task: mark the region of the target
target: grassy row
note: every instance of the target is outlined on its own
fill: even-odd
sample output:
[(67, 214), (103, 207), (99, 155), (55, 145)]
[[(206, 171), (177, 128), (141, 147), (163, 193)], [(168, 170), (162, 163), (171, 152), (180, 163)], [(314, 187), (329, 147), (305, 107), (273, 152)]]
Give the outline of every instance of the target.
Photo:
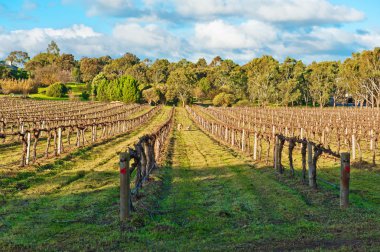
[(128, 244), (124, 248), (129, 250), (186, 251), (282, 250), (301, 249), (335, 249), (348, 250), (354, 248), (377, 250), (380, 245), (380, 219), (377, 213), (368, 208), (364, 208), (356, 205), (346, 211), (341, 211), (338, 206), (338, 197), (326, 190), (314, 191), (287, 176), (277, 176), (272, 169), (252, 165), (251, 159), (241, 155), (211, 139), (192, 124), (184, 110), (180, 109), (177, 115), (177, 123), (191, 125), (192, 131), (175, 131), (173, 139), (172, 154), (172, 165), (160, 171), (163, 184), (161, 194), (149, 195), (151, 202), (149, 214), (134, 217), (129, 231), (124, 235)]
[(2, 193), (0, 200), (0, 251), (37, 250), (77, 250), (96, 249), (99, 243), (107, 244), (112, 247), (112, 244), (119, 242), (118, 201), (118, 185), (119, 181), (118, 170), (118, 157), (117, 152), (125, 150), (144, 134), (149, 132), (168, 118), (170, 108), (164, 108), (150, 123), (126, 135), (108, 140), (108, 142), (82, 148), (52, 163), (47, 163), (42, 166), (20, 170), (15, 176), (2, 180), (1, 190), (8, 193)]

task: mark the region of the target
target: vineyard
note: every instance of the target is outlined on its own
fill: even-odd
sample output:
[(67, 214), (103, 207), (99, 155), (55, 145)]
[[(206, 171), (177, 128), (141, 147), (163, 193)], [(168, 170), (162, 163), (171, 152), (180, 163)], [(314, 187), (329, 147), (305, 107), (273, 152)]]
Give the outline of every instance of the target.
[[(196, 105), (179, 108), (121, 103), (42, 101), (0, 98), (0, 248), (7, 251), (32, 250), (98, 250), (103, 251), (126, 250), (136, 251), (147, 250), (245, 250), (344, 249), (350, 248), (376, 250), (380, 247), (380, 229), (379, 144), (379, 111), (375, 109), (252, 108), (235, 108), (205, 107)], [(345, 162), (343, 171), (350, 179), (346, 194), (350, 201), (343, 205), (339, 197), (342, 192), (341, 175), (341, 159)]]
[[(5, 151), (0, 156), (7, 157), (7, 163), (0, 162), (0, 166), (9, 167), (18, 163), (23, 167), (31, 163), (35, 163), (38, 159), (43, 158), (55, 157), (79, 147), (96, 143), (127, 132), (148, 121), (157, 111), (159, 107), (151, 109), (145, 106), (133, 105), (125, 105), (122, 103), (90, 103), (70, 102), (22, 101), (11, 99), (0, 99), (0, 114), (1, 122), (0, 136), (2, 139), (2, 147), (12, 151), (12, 158), (9, 157), (9, 152)], [(132, 117), (130, 116), (140, 112), (139, 116)]]
[(188, 112), (199, 126), (212, 137), (224, 144), (249, 156), (255, 161), (266, 165), (273, 164), (273, 168), (280, 174), (284, 174), (286, 166), (291, 177), (299, 176), (302, 181), (316, 190), (319, 184), (337, 189), (342, 189), (340, 164), (341, 153), (348, 153), (351, 157), (346, 168), (349, 177), (351, 163), (356, 181), (353, 181), (352, 187), (360, 193), (362, 198), (369, 196), (376, 202), (380, 202), (380, 197), (364, 190), (359, 181), (365, 181), (370, 184), (372, 189), (378, 189), (377, 180), (379, 176), (377, 162), (380, 158), (378, 150), (379, 126), (379, 111), (370, 109), (311, 109), (287, 108), (273, 109), (251, 108), (221, 108), (196, 106), (187, 108)]

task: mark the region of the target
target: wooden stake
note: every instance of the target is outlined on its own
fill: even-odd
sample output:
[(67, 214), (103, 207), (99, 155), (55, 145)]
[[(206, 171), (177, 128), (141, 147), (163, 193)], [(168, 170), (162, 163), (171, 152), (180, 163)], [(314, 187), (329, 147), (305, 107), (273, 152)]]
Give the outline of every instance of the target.
[(27, 144), (26, 155), (25, 164), (28, 165), (29, 163), (30, 158), (30, 154), (31, 138), (31, 134), (29, 131), (27, 134)]
[(313, 159), (313, 147), (311, 143), (308, 143), (307, 147), (308, 153), (308, 168), (309, 182), (309, 186), (313, 188), (316, 188), (316, 175), (315, 177), (316, 171), (316, 167), (314, 166)]
[(253, 156), (254, 160), (257, 160), (257, 149), (258, 135), (256, 132), (254, 135), (254, 143)]
[(355, 160), (356, 156), (355, 154), (356, 150), (356, 139), (354, 134), (352, 134), (352, 159)]
[(241, 149), (244, 153), (245, 149), (245, 130), (243, 129), (241, 137), (242, 138), (241, 141)]
[(340, 186), (340, 207), (344, 209), (348, 207), (349, 205), (349, 192), (350, 172), (350, 153), (341, 153), (341, 167)]
[(58, 128), (58, 134), (57, 149), (57, 154), (60, 155), (62, 150), (61, 148), (62, 146), (62, 128)]
[(129, 163), (130, 157), (129, 153), (125, 152), (121, 153), (120, 154), (120, 219), (123, 223), (126, 219), (130, 217), (131, 203), (130, 182)]
[(279, 142), (279, 138), (276, 136), (275, 137), (274, 155), (274, 168), (277, 172), (279, 169), (279, 144), (280, 146)]

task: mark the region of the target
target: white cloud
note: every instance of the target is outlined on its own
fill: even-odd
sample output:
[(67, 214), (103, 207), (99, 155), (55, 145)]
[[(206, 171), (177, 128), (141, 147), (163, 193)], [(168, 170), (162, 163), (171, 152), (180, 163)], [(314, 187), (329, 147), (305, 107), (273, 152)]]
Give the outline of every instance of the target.
[[(165, 1), (159, 0), (79, 0), (84, 3), (87, 10), (87, 14), (91, 16), (101, 15), (106, 16), (133, 17), (137, 17), (149, 15), (160, 16), (161, 18), (177, 22), (178, 18), (183, 19), (199, 21), (209, 21), (226, 17), (253, 19), (276, 23), (305, 23), (312, 24), (353, 22), (362, 20), (366, 17), (363, 12), (348, 6), (334, 4), (329, 0), (169, 0)], [(67, 3), (74, 2), (74, 0), (61, 0)]]
[(211, 19), (222, 16), (245, 17), (259, 19), (271, 22), (299, 22), (322, 23), (334, 23), (358, 21), (364, 19), (364, 14), (356, 9), (341, 5), (334, 5), (326, 0), (242, 0), (211, 0), (207, 1), (201, 0), (194, 0), (190, 1), (184, 0), (173, 0), (178, 13), (184, 16), (196, 19)]
[(272, 41), (276, 39), (276, 28), (268, 24), (253, 20), (248, 21), (239, 25), (231, 25), (221, 20), (218, 20), (207, 23), (200, 23), (195, 25), (195, 37), (192, 43), (196, 48), (198, 47), (215, 50), (226, 49), (235, 49), (258, 48), (262, 47), (264, 43)]
[(32, 56), (38, 53), (46, 50), (47, 46), (52, 40), (56, 41), (62, 52), (67, 53), (71, 53), (79, 57), (88, 56), (93, 57), (105, 55), (119, 56), (128, 51), (141, 56), (157, 58), (165, 56), (171, 59), (178, 59), (184, 51), (181, 39), (177, 38), (168, 32), (153, 24), (143, 26), (139, 24), (127, 22), (118, 24), (113, 29), (112, 34), (108, 35), (95, 32), (92, 28), (84, 25), (74, 25), (71, 27), (62, 29), (38, 28), (27, 30), (18, 30), (0, 33), (0, 40), (2, 45), (0, 49), (0, 58), (5, 58), (12, 50), (22, 50), (27, 52)]
[[(42, 51), (45, 51), (48, 44), (51, 40), (55, 40), (64, 52), (72, 52), (69, 50), (74, 50), (75, 53), (81, 54), (85, 52), (88, 53), (92, 50), (87, 49), (84, 51), (79, 51), (75, 50), (80, 44), (87, 45), (88, 48), (92, 48), (91, 42), (99, 45), (99, 41), (94, 41), (103, 36), (100, 34), (95, 32), (92, 28), (82, 25), (74, 25), (71, 27), (62, 29), (40, 28), (36, 28), (28, 30), (16, 30), (8, 33), (4, 32), (0, 33), (0, 40), (2, 45), (0, 51), (0, 57), (4, 57), (8, 52), (15, 50), (22, 50), (26, 51), (30, 54), (33, 55)], [(94, 46), (98, 48), (98, 45)]]
[(296, 0), (271, 0), (267, 1), (259, 1), (263, 3), (257, 5), (257, 15), (268, 21), (275, 22), (320, 22), (324, 23), (335, 22), (349, 22), (362, 20), (365, 17), (363, 13), (355, 9), (341, 5), (334, 5), (326, 0), (306, 0), (302, 1)]
[(341, 28), (331, 27), (314, 26), (309, 29), (300, 28), (291, 30), (293, 31), (281, 30), (277, 27), (269, 23), (250, 20), (238, 25), (230, 24), (220, 20), (196, 24), (194, 32), (194, 36), (191, 41), (194, 50), (198, 56), (203, 52), (206, 55), (219, 55), (223, 57), (230, 58), (241, 62), (245, 62), (253, 58), (266, 54), (272, 55), (282, 61), (285, 57), (290, 56), (310, 62), (314, 60), (339, 60), (345, 57), (349, 57), (352, 52), (373, 48), (380, 45), (380, 32), (365, 32), (355, 33), (347, 31)]
[(157, 25), (153, 24), (149, 24), (144, 26), (137, 23), (126, 22), (126, 23), (116, 25), (113, 30), (113, 37), (118, 43), (118, 48), (129, 48), (127, 49), (134, 53), (144, 54), (150, 56), (159, 57), (161, 53), (170, 56), (179, 56), (181, 49), (181, 40), (168, 32)]
[(132, 0), (86, 0), (86, 4), (88, 8), (87, 14), (90, 16), (105, 15), (109, 15), (122, 16), (123, 14), (124, 13), (128, 14), (131, 12), (127, 10), (133, 10), (134, 6)]

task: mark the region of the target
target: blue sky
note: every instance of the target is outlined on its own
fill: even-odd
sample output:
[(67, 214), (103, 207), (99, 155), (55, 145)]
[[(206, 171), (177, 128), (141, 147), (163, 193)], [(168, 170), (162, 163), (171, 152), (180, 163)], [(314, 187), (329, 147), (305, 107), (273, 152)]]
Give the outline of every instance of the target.
[(174, 61), (184, 58), (195, 61), (202, 56), (209, 61), (217, 55), (243, 64), (256, 57), (268, 54), (282, 61), (287, 55), (308, 62), (326, 60), (342, 60), (355, 52), (380, 46), (380, 18), (378, 12), (380, 8), (380, 1), (372, 0), (209, 0), (72, 0), (0, 0), (0, 59), (6, 57), (12, 50), (25, 50), (32, 56), (45, 50), (50, 40), (56, 40), (62, 52), (73, 53), (78, 59), (84, 56), (95, 57), (106, 55), (117, 58), (127, 52), (131, 52), (143, 59), (167, 58)]

